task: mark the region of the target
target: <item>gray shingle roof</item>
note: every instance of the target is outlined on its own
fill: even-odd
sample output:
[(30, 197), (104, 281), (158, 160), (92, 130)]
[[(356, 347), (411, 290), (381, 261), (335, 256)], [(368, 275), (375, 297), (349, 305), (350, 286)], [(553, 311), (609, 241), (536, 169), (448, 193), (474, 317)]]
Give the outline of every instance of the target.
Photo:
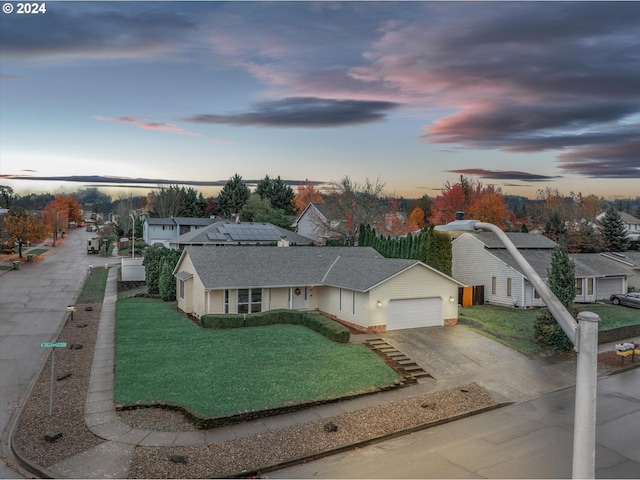
[(313, 243), (311, 239), (272, 224), (264, 222), (232, 222), (228, 220), (221, 220), (206, 227), (197, 229), (186, 233), (175, 238), (170, 241), (171, 244), (182, 245), (230, 244), (245, 243), (270, 242), (276, 242), (282, 238), (298, 245), (307, 245)]
[[(598, 253), (585, 253), (581, 254), (568, 254), (575, 265), (575, 274), (576, 278), (593, 277), (618, 276), (626, 276), (630, 275), (630, 271), (625, 266)], [(547, 272), (551, 267), (551, 250), (521, 250), (520, 252), (542, 279), (547, 278)], [(491, 250), (491, 253), (508, 265), (524, 275), (512, 256), (507, 250)]]
[[(558, 244), (541, 234), (506, 232), (506, 234), (518, 249), (552, 249)], [(480, 232), (478, 233), (471, 233), (486, 245), (487, 248), (494, 249), (504, 249), (506, 248), (495, 233), (489, 232)]]
[(267, 247), (241, 246), (233, 248), (222, 248), (189, 246), (185, 248), (193, 263), (199, 277), (206, 289), (269, 287), (281, 287), (307, 285), (328, 285), (362, 291), (366, 291), (385, 280), (420, 263), (414, 260), (386, 259), (369, 247)]

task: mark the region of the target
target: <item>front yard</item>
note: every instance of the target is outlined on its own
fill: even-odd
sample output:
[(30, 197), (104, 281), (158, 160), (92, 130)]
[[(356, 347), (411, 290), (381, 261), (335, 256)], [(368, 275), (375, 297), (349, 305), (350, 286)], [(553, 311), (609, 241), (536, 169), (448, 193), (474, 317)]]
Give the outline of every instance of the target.
[[(540, 348), (533, 340), (533, 325), (540, 310), (523, 310), (491, 305), (480, 305), (476, 306), (460, 308), (459, 322), (472, 330), (502, 343), (522, 353), (533, 356), (545, 356), (552, 355), (551, 351)], [(640, 310), (631, 308), (604, 304), (591, 305), (587, 304), (578, 306), (580, 310), (594, 312), (600, 316), (599, 329), (604, 330), (632, 324), (640, 324)]]
[(175, 304), (144, 298), (131, 298), (118, 301), (116, 319), (116, 351), (115, 402), (125, 404), (159, 401), (170, 404), (180, 404), (198, 416), (211, 417), (336, 397), (373, 390), (400, 379), (399, 375), (370, 350), (361, 345), (335, 343), (305, 327), (289, 325), (218, 330), (202, 329), (175, 310)]

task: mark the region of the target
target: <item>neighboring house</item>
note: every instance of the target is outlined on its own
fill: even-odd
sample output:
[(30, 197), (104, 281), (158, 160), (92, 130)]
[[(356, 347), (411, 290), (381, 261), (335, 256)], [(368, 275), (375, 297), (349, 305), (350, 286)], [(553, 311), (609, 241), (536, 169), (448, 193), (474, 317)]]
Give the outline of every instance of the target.
[[(466, 233), (453, 240), (453, 277), (466, 285), (484, 286), (484, 301), (489, 303), (520, 308), (545, 306), (542, 300), (504, 245), (495, 234), (487, 232)], [(577, 290), (575, 301), (579, 303), (594, 302), (598, 300), (608, 300), (611, 293), (627, 293), (627, 279), (631, 274), (628, 268), (613, 260), (597, 253), (569, 255), (574, 264)], [(539, 234), (523, 233), (506, 233), (523, 256), (543, 280), (551, 266), (551, 255), (556, 243)]]
[(632, 276), (628, 277), (628, 283), (627, 285), (628, 291), (640, 291), (640, 251), (633, 251), (629, 250), (624, 252), (606, 252), (601, 254), (601, 255), (618, 262), (628, 269)]
[(312, 239), (314, 243), (321, 245), (325, 245), (327, 241), (334, 237), (324, 225), (330, 225), (333, 227), (337, 227), (341, 221), (327, 218), (331, 215), (326, 204), (318, 203), (319, 204), (309, 203), (305, 209), (296, 220), (294, 224), (296, 233), (308, 238)]
[(246, 247), (233, 248), (185, 247), (173, 273), (176, 278), (178, 308), (198, 318), (207, 313), (221, 314), (250, 313), (279, 309), (306, 310), (317, 310), (344, 324), (361, 331), (372, 332), (457, 323), (458, 314), (457, 296), (460, 283), (427, 265), (415, 260), (389, 259), (383, 257), (370, 247)]
[(194, 230), (179, 236), (169, 241), (170, 248), (181, 249), (187, 246), (204, 245), (220, 246), (233, 245), (245, 245), (270, 244), (283, 241), (298, 245), (309, 245), (313, 243), (311, 239), (302, 236), (293, 232), (269, 223), (255, 222), (232, 222), (228, 220), (221, 220), (208, 226)]
[[(640, 240), (640, 219), (637, 218), (625, 212), (618, 212), (625, 226), (626, 231), (630, 240), (635, 241)], [(603, 212), (596, 216), (596, 221), (601, 221), (607, 212)]]
[(201, 218), (179, 217), (159, 218), (145, 217), (143, 221), (143, 239), (149, 245), (160, 244), (168, 246), (169, 241), (181, 235), (209, 225), (220, 220), (216, 218)]

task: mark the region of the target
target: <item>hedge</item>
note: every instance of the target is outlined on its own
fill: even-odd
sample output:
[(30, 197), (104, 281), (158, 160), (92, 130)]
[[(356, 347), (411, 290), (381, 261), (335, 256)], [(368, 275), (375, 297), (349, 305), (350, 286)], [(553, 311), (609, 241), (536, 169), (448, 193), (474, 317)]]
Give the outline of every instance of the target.
[(349, 343), (350, 331), (343, 325), (319, 314), (315, 313), (308, 313), (291, 310), (270, 310), (272, 311), (250, 314), (207, 314), (202, 316), (200, 321), (203, 328), (221, 329), (264, 326), (283, 324), (301, 325), (311, 329), (321, 334), (329, 339), (338, 343)]

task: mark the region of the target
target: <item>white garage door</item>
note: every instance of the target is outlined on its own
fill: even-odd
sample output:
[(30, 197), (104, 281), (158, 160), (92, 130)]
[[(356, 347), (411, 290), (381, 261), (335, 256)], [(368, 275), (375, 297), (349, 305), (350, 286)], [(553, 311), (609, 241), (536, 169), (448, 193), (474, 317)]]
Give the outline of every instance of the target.
[(432, 298), (425, 298), (394, 300), (389, 301), (387, 308), (387, 330), (393, 330), (432, 326), (440, 326), (444, 325), (442, 309), (442, 299), (437, 296)]

